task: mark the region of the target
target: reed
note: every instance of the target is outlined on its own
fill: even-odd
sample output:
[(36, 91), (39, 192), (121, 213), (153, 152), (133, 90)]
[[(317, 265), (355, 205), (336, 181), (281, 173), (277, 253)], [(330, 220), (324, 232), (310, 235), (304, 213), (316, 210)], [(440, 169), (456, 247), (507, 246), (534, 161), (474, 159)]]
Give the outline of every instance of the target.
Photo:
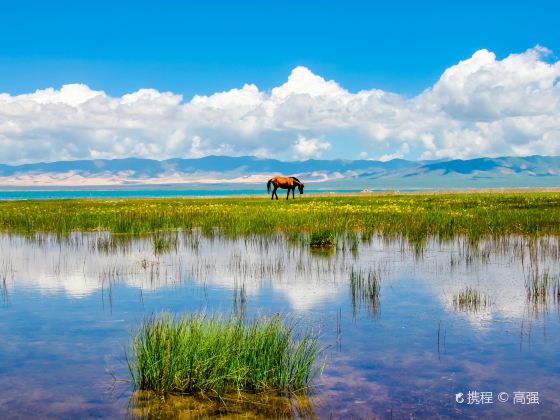
[(0, 265), (0, 297), (3, 303), (8, 305), (9, 301), (9, 292), (7, 282), (11, 278), (13, 281), (14, 271), (15, 271), (11, 261), (9, 260), (4, 260)]
[(379, 310), (379, 296), (381, 288), (380, 277), (379, 271), (368, 271), (367, 274), (361, 270), (356, 271), (352, 269), (350, 277), (350, 289), (352, 301), (352, 306), (353, 314), (356, 314), (358, 306), (362, 305), (367, 308), (371, 315), (376, 315)]
[(316, 232), (312, 232), (309, 236), (308, 240), (310, 248), (333, 248), (336, 244), (336, 235), (332, 232), (328, 230), (320, 230)]
[(526, 279), (525, 283), (528, 301), (534, 304), (541, 304), (546, 305), (548, 301), (549, 296), (554, 293), (555, 289), (554, 288), (555, 284), (551, 278), (548, 270), (540, 271), (538, 267), (532, 269)]
[(453, 298), (453, 303), (456, 309), (463, 311), (469, 311), (476, 312), (481, 309), (485, 308), (491, 304), (491, 301), (489, 296), (479, 291), (474, 288), (467, 286), (465, 289), (456, 294)]
[(162, 254), (170, 251), (176, 244), (176, 240), (173, 238), (160, 235), (155, 235), (153, 238), (153, 246), (154, 254)]
[(553, 283), (552, 290), (552, 299), (554, 303), (558, 306), (560, 306), (560, 278), (558, 277), (557, 276)]
[(294, 322), (276, 315), (268, 318), (259, 317), (249, 321), (236, 317), (193, 315), (176, 318), (168, 314), (148, 317), (133, 334), (131, 352), (126, 356), (132, 379), (137, 389), (154, 391), (162, 395), (171, 394), (201, 394), (221, 396), (231, 392), (295, 392), (309, 390), (312, 380), (322, 367), (317, 362), (320, 351), (319, 338), (310, 328), (297, 335)]

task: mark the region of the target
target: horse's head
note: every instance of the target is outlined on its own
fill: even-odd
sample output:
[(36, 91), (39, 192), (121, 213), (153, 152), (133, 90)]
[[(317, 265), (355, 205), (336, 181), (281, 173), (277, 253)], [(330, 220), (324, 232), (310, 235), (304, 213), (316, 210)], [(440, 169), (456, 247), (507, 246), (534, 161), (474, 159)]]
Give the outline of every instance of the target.
[(302, 193), (303, 195), (304, 185), (303, 183), (299, 183), (298, 188), (301, 196)]

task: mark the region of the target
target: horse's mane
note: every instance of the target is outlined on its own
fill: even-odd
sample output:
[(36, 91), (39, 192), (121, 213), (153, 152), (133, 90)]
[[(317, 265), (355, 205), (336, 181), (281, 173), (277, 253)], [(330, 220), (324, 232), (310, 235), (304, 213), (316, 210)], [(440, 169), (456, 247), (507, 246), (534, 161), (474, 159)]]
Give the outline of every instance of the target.
[(301, 183), (301, 181), (297, 178), (292, 176), (291, 178), (299, 183)]

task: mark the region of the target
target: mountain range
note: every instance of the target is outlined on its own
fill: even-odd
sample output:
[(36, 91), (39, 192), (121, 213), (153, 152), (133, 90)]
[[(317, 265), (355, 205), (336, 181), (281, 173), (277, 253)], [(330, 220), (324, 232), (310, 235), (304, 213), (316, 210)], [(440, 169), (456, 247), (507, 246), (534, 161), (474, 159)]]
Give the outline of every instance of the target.
[(287, 161), (249, 156), (236, 157), (220, 156), (208, 156), (203, 158), (187, 159), (175, 158), (162, 161), (136, 158), (64, 161), (15, 165), (0, 164), (0, 187), (5, 188), (42, 187), (73, 187), (165, 185), (169, 186), (182, 185), (199, 186), (224, 185), (232, 187), (242, 184), (246, 186), (260, 185), (275, 174), (294, 175), (317, 188), (355, 188), (388, 189), (425, 188), (429, 189), (448, 188), (511, 187), (560, 187), (560, 157), (546, 156), (481, 158), (466, 160), (412, 161), (401, 159), (387, 161), (361, 160), (323, 160)]

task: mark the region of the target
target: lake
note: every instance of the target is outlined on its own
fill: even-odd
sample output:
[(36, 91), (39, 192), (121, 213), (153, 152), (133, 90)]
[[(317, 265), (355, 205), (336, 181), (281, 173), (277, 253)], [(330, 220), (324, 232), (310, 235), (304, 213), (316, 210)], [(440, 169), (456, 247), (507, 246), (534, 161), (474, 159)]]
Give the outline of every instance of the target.
[[(218, 231), (204, 234), (196, 231), (169, 233), (170, 250), (158, 252), (151, 237), (134, 238), (106, 233), (73, 233), (67, 237), (39, 233), (31, 237), (0, 234), (0, 412), (3, 418), (124, 417), (237, 414), (247, 417), (464, 418), (555, 418), (560, 409), (560, 364), (557, 356), (560, 345), (560, 326), (558, 281), (560, 241), (552, 236), (533, 239), (510, 236), (472, 243), (465, 238), (443, 241), (433, 238), (420, 248), (399, 237), (340, 238), (332, 251), (315, 251), (303, 242), (280, 234), (229, 238)], [(241, 403), (216, 404), (187, 397), (171, 397), (167, 400), (133, 392), (125, 358), (132, 331), (146, 316), (166, 311), (178, 314), (204, 311), (208, 313), (242, 313), (247, 317), (280, 313), (292, 316), (299, 322), (321, 331), (323, 373), (315, 379), (312, 395), (290, 399), (270, 396), (267, 404), (250, 395)], [(457, 298), (468, 286), (485, 298), (474, 305), (462, 305)], [(545, 297), (530, 295), (532, 281), (547, 278)], [(370, 278), (381, 288), (378, 298), (367, 292)]]
[[(202, 188), (183, 189), (174, 187), (152, 189), (144, 187), (139, 187), (130, 189), (113, 187), (108, 189), (57, 189), (42, 188), (18, 190), (14, 189), (6, 190), (0, 190), (0, 200), (70, 199), (85, 198), (152, 198), (173, 197), (215, 197), (228, 196), (261, 195), (264, 197), (267, 195), (266, 188), (255, 189), (257, 188), (237, 189)], [(315, 189), (311, 188), (305, 193), (326, 193), (330, 192), (337, 193), (360, 192), (362, 189)]]

